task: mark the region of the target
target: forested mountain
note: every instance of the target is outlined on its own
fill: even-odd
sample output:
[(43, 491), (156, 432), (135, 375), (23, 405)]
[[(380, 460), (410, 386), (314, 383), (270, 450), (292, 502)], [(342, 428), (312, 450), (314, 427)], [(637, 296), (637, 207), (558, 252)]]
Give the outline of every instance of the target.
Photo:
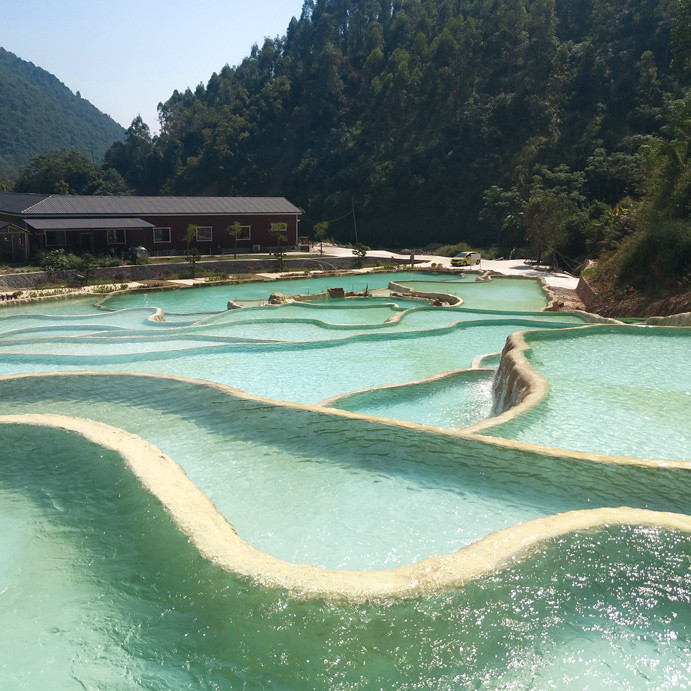
[(194, 91), (176, 92), (159, 109), (162, 133), (152, 140), (144, 123), (133, 123), (124, 142), (110, 149), (105, 162), (120, 171), (132, 186), (145, 193), (284, 194), (305, 209), (306, 231), (316, 221), (331, 221), (329, 232), (352, 242), (352, 217), (333, 222), (355, 208), (360, 239), (372, 245), (423, 245), (428, 241), (467, 241), (506, 249), (525, 241), (526, 217), (536, 230), (548, 208), (564, 227), (563, 251), (584, 252), (586, 235), (569, 233), (568, 225), (585, 224), (604, 213), (605, 206), (614, 208), (625, 196), (640, 197), (649, 171), (648, 146), (671, 117), (674, 101), (683, 97), (690, 70), (681, 53), (687, 39), (679, 33), (677, 71), (670, 66), (674, 55), (673, 27), (687, 1), (665, 0), (306, 0), (300, 19), (293, 18), (283, 39), (267, 40), (236, 68), (226, 67)]
[(0, 93), (2, 97), (0, 112), (0, 176), (10, 176), (26, 165), (39, 154), (58, 154), (63, 148), (76, 150), (100, 163), (104, 153), (115, 141), (123, 138), (124, 130), (121, 126), (90, 103), (76, 95), (53, 75), (29, 62), (24, 61), (0, 47)]
[(310, 233), (315, 223), (329, 222), (328, 234), (353, 243), (356, 219), (360, 242), (379, 247), (421, 247), (430, 242), (467, 242), (502, 255), (514, 249), (574, 267), (587, 256), (600, 258), (601, 276), (640, 290), (670, 285), (688, 290), (691, 267), (691, 0), (305, 0), (301, 16), (292, 20), (283, 39), (267, 40), (237, 67), (225, 67), (194, 91), (176, 92), (159, 109), (161, 132), (154, 138), (139, 117), (105, 156), (104, 167), (121, 174), (138, 194), (187, 194), (285, 195), (304, 209), (302, 232)]

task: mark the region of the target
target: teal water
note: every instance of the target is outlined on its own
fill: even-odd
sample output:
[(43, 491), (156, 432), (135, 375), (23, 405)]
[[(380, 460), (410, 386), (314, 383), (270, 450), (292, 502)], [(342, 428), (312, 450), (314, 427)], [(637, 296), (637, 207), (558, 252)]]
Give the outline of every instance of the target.
[(514, 278), (495, 278), (487, 282), (478, 282), (468, 278), (461, 280), (445, 282), (441, 285), (438, 281), (420, 280), (410, 280), (403, 277), (391, 279), (396, 282), (406, 286), (418, 292), (443, 292), (462, 297), (464, 308), (493, 310), (516, 311), (538, 311), (547, 305), (546, 297), (537, 281)]
[(691, 683), (688, 562), (691, 558), (691, 543), (686, 535), (623, 527), (572, 535), (545, 545), (534, 557), (450, 594), (397, 603), (345, 605), (292, 599), (279, 591), (255, 587), (206, 563), (115, 457), (72, 435), (23, 427), (3, 427), (7, 450), (0, 468), (0, 526), (14, 539), (2, 542), (3, 619), (13, 625), (0, 627), (0, 658), (0, 678), (5, 688), (287, 688), (526, 688), (679, 688)]
[[(377, 272), (362, 274), (352, 274), (339, 276), (287, 279), (279, 279), (271, 281), (257, 281), (240, 284), (175, 290), (159, 290), (144, 292), (119, 294), (108, 297), (102, 304), (110, 309), (118, 309), (147, 306), (154, 304), (166, 312), (188, 314), (193, 313), (216, 312), (225, 310), (228, 300), (239, 301), (255, 301), (266, 302), (273, 292), (289, 295), (311, 295), (325, 292), (330, 288), (342, 288), (346, 291), (354, 292), (387, 288), (390, 280), (415, 278), (425, 275), (418, 272)], [(453, 275), (439, 274), (439, 280), (453, 280)]]
[[(0, 374), (68, 370), (127, 371), (159, 373), (206, 379), (231, 386), (256, 395), (287, 401), (315, 404), (332, 396), (371, 387), (418, 380), (447, 370), (469, 368), (476, 353), (500, 351), (508, 335), (526, 325), (535, 325), (529, 321), (507, 319), (463, 323), (434, 331), (353, 334), (329, 331), (335, 338), (304, 343), (236, 343), (210, 340), (202, 337), (172, 336), (155, 342), (145, 335), (141, 338), (92, 342), (79, 339), (67, 343), (9, 344), (10, 351), (0, 357)], [(280, 325), (275, 325), (272, 331), (261, 330), (265, 337), (280, 334)], [(546, 321), (539, 323), (544, 327), (559, 328), (563, 325)], [(306, 325), (305, 334), (311, 333)]]
[[(123, 376), (97, 376), (41, 378), (28, 384), (20, 379), (0, 382), (0, 412), (18, 414), (41, 411), (100, 420), (145, 438), (182, 465), (190, 479), (205, 493), (248, 542), (271, 555), (297, 563), (311, 563), (328, 568), (368, 569), (401, 567), (427, 557), (451, 552), (505, 526), (570, 510), (610, 505), (613, 500), (632, 507), (684, 511), (691, 480), (680, 472), (663, 473), (653, 488), (630, 481), (643, 475), (624, 469), (591, 468), (589, 464), (547, 463), (513, 451), (485, 447), (480, 443), (429, 435), (371, 423), (267, 405), (231, 397), (217, 389), (173, 381)], [(334, 511), (334, 487), (338, 487), (338, 511)], [(613, 495), (612, 482), (627, 489)]]
[(526, 339), (532, 350), (527, 354), (532, 367), (550, 381), (548, 398), (532, 410), (509, 423), (487, 430), (486, 434), (495, 435), (562, 448), (650, 458), (691, 460), (691, 329), (674, 329), (605, 326), (592, 329), (562, 332), (557, 340), (544, 333), (532, 334)]
[[(529, 558), (453, 593), (406, 602), (363, 605), (305, 602), (224, 573), (205, 562), (115, 456), (69, 433), (4, 424), (0, 429), (4, 450), (0, 470), (0, 596), (6, 625), (0, 633), (0, 683), (7, 688), (427, 688), (672, 687), (691, 683), (690, 644), (689, 535), (631, 527), (582, 532), (549, 543)], [(93, 376), (0, 381), (0, 413), (54, 412), (98, 419), (141, 435), (177, 460), (249, 542), (281, 558), (342, 568), (389, 568), (455, 549), (514, 522), (573, 509), (623, 505), (688, 513), (688, 473), (579, 463), (435, 434), (243, 400), (213, 389), (176, 382)], [(205, 289), (149, 293), (108, 313), (89, 301), (50, 303), (0, 311), (0, 373), (77, 370), (158, 372), (215, 381), (273, 399), (311, 403), (373, 386), (415, 381), (441, 372), (467, 368), (477, 355), (501, 351), (508, 333), (529, 329), (535, 367), (551, 381), (544, 419), (519, 418), (506, 435), (549, 445), (648, 456), (690, 458), (686, 451), (688, 330), (631, 329), (623, 342), (617, 330), (598, 326), (586, 339), (568, 328), (583, 322), (579, 316), (538, 313), (503, 297), (501, 307), (466, 309), (439, 309), (395, 297), (225, 311), (228, 293)], [(387, 398), (373, 392), (342, 399), (343, 408), (438, 426), (456, 426), (484, 415), (490, 403), (487, 373), (398, 388)], [(154, 324), (146, 319), (170, 295), (168, 322)], [(497, 366), (496, 356), (483, 359), (484, 366)]]
[(476, 371), (464, 372), (439, 380), (400, 387), (379, 389), (349, 395), (329, 404), (334, 407), (368, 415), (448, 428), (458, 428), (471, 425), (491, 416), (493, 407), (493, 371)]

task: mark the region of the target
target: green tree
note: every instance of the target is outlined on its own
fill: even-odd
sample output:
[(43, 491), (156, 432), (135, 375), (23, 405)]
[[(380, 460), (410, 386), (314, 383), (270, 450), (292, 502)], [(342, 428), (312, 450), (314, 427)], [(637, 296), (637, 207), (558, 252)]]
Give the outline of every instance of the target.
[(66, 181), (61, 179), (56, 182), (55, 187), (55, 193), (61, 195), (69, 195), (69, 186)]
[(177, 91), (159, 107), (161, 134), (151, 138), (139, 125), (128, 131), (125, 143), (138, 155), (144, 153), (146, 177), (157, 193), (182, 194), (285, 195), (305, 210), (305, 218), (333, 218), (328, 232), (342, 241), (352, 241), (352, 224), (345, 214), (354, 198), (358, 200), (358, 241), (375, 246), (413, 246), (457, 240), (459, 227), (469, 244), (508, 251), (524, 242), (524, 208), (540, 189), (577, 207), (564, 227), (568, 242), (562, 253), (584, 255), (586, 242), (578, 219), (582, 209), (601, 203), (614, 208), (623, 193), (639, 202), (647, 171), (640, 151), (665, 135), (665, 103), (679, 99), (688, 83), (688, 13), (691, 0), (518, 0), (509, 4), (489, 0), (310, 0), (282, 38), (266, 40), (235, 68), (227, 66), (194, 90)]
[(124, 141), (117, 141), (109, 148), (104, 157), (104, 168), (116, 170), (132, 189), (149, 193), (153, 191), (150, 185), (150, 180), (153, 162), (154, 145), (149, 128), (139, 114), (132, 122), (126, 132)]
[(284, 244), (287, 242), (287, 223), (283, 222), (272, 222), (270, 228), (270, 232), (277, 244), (273, 251), (273, 253), (277, 260), (277, 269), (281, 272), (284, 270), (286, 251)]
[(319, 242), (320, 248), (320, 256), (323, 256), (323, 242), (326, 236), (326, 233), (328, 229), (329, 223), (325, 221), (315, 223), (313, 229), (315, 241)]
[(194, 224), (188, 224), (185, 235), (186, 245), (186, 254), (189, 255), (192, 241), (196, 240), (198, 229), (198, 225)]
[(188, 249), (186, 255), (186, 259), (190, 264), (191, 268), (191, 272), (192, 278), (196, 278), (196, 265), (199, 260), (200, 256), (199, 250), (195, 247), (193, 247)]
[(552, 191), (538, 190), (530, 198), (524, 207), (524, 222), (526, 230), (526, 238), (533, 248), (537, 264), (541, 263), (544, 256), (548, 256), (552, 266), (558, 265), (557, 254), (567, 243), (569, 239), (569, 222), (577, 216), (577, 208), (573, 202), (562, 193), (556, 193)]
[(681, 76), (688, 76), (691, 71), (691, 0), (678, 0), (676, 7), (676, 14), (672, 28), (671, 45), (674, 57), (672, 65), (676, 73)]
[(234, 259), (237, 259), (237, 244), (238, 238), (241, 234), (243, 229), (239, 221), (236, 221), (228, 227), (226, 231), (234, 240)]
[(361, 243), (356, 243), (353, 248), (352, 252), (354, 256), (353, 264), (353, 268), (362, 268), (367, 252), (368, 248)]
[(95, 165), (85, 156), (77, 151), (65, 149), (58, 154), (47, 154), (37, 157), (24, 169), (20, 172), (15, 184), (15, 192), (34, 192), (48, 194), (121, 194), (126, 191), (125, 183), (121, 176), (114, 171), (105, 171), (102, 167)]

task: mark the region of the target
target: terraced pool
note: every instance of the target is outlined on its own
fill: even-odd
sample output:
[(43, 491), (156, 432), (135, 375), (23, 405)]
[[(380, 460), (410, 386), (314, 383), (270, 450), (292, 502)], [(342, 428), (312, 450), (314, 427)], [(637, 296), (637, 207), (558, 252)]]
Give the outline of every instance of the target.
[[(14, 687), (198, 687), (363, 688), (371, 686), (510, 687), (665, 685), (691, 679), (689, 655), (691, 615), (689, 487), (691, 396), (688, 330), (598, 325), (585, 315), (538, 312), (548, 301), (537, 282), (505, 279), (479, 283), (437, 275), (398, 272), (395, 282), (462, 297), (462, 308), (442, 308), (387, 294), (389, 276), (347, 277), (345, 289), (376, 291), (376, 297), (224, 310), (228, 300), (255, 305), (273, 292), (291, 292), (275, 283), (114, 296), (100, 306), (85, 300), (18, 307), (0, 312), (0, 431), (5, 451), (0, 470), (0, 592), (10, 626), (3, 628), (0, 679)], [(463, 429), (500, 413), (494, 397), (496, 356), (512, 333), (526, 331), (528, 364), (549, 382), (548, 394), (516, 416), (477, 432)], [(184, 498), (200, 491), (214, 504), (187, 519)], [(239, 542), (213, 542), (218, 520), (233, 523)], [(299, 293), (314, 294), (335, 284), (333, 278), (292, 284)], [(106, 424), (96, 435), (82, 433), (72, 417)], [(131, 451), (119, 453), (109, 438), (127, 440)], [(173, 462), (156, 470), (161, 452)], [(152, 322), (159, 307), (170, 321)], [(178, 463), (188, 477), (169, 474)], [(173, 487), (179, 503), (164, 499)], [(151, 456), (150, 468), (136, 463)]]

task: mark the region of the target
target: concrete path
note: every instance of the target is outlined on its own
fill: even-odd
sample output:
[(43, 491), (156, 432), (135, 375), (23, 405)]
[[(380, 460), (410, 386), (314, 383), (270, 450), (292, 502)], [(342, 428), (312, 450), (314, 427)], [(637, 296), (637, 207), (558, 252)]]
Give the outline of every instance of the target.
[[(484, 270), (491, 270), (507, 276), (516, 275), (531, 277), (543, 277), (550, 286), (575, 290), (579, 279), (565, 272), (551, 271), (545, 266), (537, 267), (531, 264), (525, 264), (523, 259), (509, 260), (488, 260), (482, 259), (479, 267), (472, 267)], [(428, 268), (433, 262), (446, 268), (451, 268), (451, 258), (434, 255), (415, 255), (416, 268)], [(372, 257), (384, 260), (394, 258), (408, 260), (410, 256), (379, 250), (367, 250), (367, 257)], [(324, 245), (324, 256), (352, 256), (352, 249)], [(468, 270), (457, 268), (458, 273)]]

